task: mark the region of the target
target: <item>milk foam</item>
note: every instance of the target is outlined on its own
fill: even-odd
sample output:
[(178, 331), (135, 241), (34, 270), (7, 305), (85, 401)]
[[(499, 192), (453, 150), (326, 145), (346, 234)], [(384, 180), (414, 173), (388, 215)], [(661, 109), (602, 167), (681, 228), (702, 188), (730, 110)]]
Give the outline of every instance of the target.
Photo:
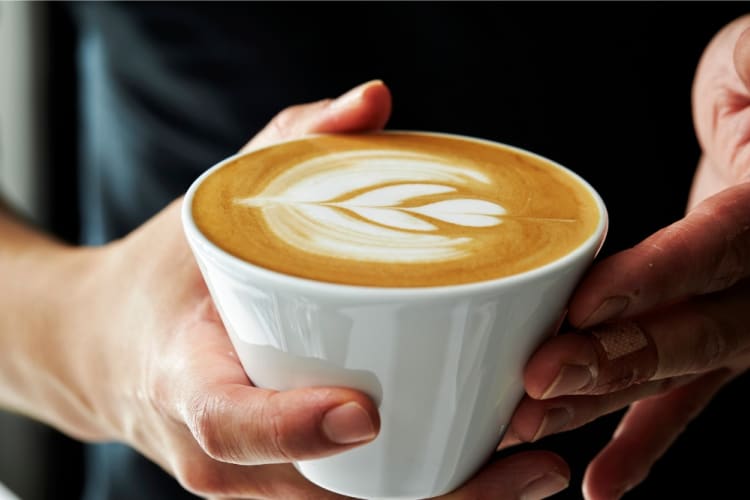
[(389, 132), (360, 134), (321, 134), (256, 150), (228, 161), (205, 178), (195, 192), (192, 203), (194, 222), (207, 239), (232, 256), (268, 270), (312, 280), (353, 285), (387, 287), (417, 287), (469, 283), (518, 274), (545, 265), (570, 253), (594, 232), (601, 217), (596, 202), (585, 185), (549, 161), (503, 145), (448, 136), (416, 133)]
[[(468, 166), (458, 166), (446, 163), (445, 159), (427, 154), (402, 151), (373, 149), (329, 153), (291, 167), (269, 182), (263, 190), (254, 196), (236, 199), (235, 203), (259, 209), (268, 227), (276, 236), (290, 245), (306, 252), (355, 260), (398, 263), (426, 263), (466, 257), (473, 238), (472, 229), (500, 226), (507, 209), (493, 201), (457, 194), (459, 190), (465, 192), (478, 183), (490, 186), (491, 180), (485, 174)], [(446, 234), (440, 228), (446, 224), (466, 228), (460, 236)], [(429, 197), (430, 202), (420, 202), (420, 197)]]

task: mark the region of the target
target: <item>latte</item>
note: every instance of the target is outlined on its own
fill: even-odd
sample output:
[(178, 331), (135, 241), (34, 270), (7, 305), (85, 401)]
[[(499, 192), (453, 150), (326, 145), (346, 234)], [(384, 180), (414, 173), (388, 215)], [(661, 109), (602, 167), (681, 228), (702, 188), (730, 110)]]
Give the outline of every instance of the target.
[(224, 163), (207, 176), (194, 194), (191, 213), (198, 228), (212, 243), (244, 261), (281, 273), (324, 282), (381, 287), (423, 287), (478, 282), (517, 274), (548, 264), (568, 254), (593, 235), (603, 214), (589, 189), (577, 177), (552, 162), (517, 149), (485, 141), (440, 134), (397, 132), (355, 135), (318, 135), (258, 150)]

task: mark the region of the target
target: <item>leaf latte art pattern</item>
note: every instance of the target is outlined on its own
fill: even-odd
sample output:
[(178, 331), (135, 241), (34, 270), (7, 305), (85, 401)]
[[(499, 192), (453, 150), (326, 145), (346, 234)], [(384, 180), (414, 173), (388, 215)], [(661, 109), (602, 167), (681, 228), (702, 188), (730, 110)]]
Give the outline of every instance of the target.
[(475, 233), (500, 225), (507, 210), (498, 203), (472, 195), (477, 185), (490, 186), (492, 181), (480, 171), (448, 164), (441, 158), (414, 152), (386, 150), (358, 150), (332, 153), (303, 162), (286, 170), (272, 180), (256, 195), (234, 200), (238, 204), (261, 211), (266, 225), (278, 238), (303, 251), (328, 256), (376, 262), (425, 262), (447, 260), (466, 257)]
[(449, 135), (412, 132), (387, 132), (359, 134), (319, 134), (263, 148), (227, 160), (205, 176), (196, 190), (191, 203), (195, 225), (208, 240), (223, 251), (249, 264), (283, 274), (321, 282), (380, 287), (422, 287), (472, 283), (518, 274), (543, 266), (569, 254), (592, 235), (602, 219), (598, 204), (588, 187), (565, 169), (541, 157), (505, 145)]

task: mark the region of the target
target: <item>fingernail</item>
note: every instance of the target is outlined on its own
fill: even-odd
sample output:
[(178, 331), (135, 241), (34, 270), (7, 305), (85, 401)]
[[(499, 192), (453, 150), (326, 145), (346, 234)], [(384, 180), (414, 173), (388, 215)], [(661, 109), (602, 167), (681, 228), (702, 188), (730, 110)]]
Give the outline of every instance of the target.
[(542, 395), (540, 399), (550, 399), (559, 396), (572, 394), (588, 386), (593, 380), (593, 375), (591, 370), (588, 366), (566, 364), (562, 366), (556, 378)]
[(521, 500), (536, 500), (546, 498), (554, 494), (559, 492), (568, 487), (569, 481), (567, 478), (557, 473), (550, 472), (534, 480), (525, 486), (520, 495)]
[(328, 411), (324, 416), (322, 422), (322, 429), (325, 435), (333, 442), (339, 444), (349, 444), (371, 440), (377, 435), (371, 419), (367, 412), (358, 404), (353, 402), (349, 402)]
[(547, 410), (537, 431), (530, 442), (534, 442), (545, 436), (553, 434), (562, 430), (570, 423), (573, 417), (572, 411), (570, 409), (562, 407), (563, 408), (552, 408)]
[(330, 104), (329, 109), (334, 110), (344, 109), (351, 107), (360, 101), (368, 88), (376, 84), (381, 84), (382, 80), (371, 80), (356, 87), (350, 90), (338, 97)]
[(614, 318), (623, 313), (630, 303), (628, 297), (622, 296), (614, 296), (603, 301), (598, 308), (591, 313), (581, 324), (581, 328), (585, 328)]

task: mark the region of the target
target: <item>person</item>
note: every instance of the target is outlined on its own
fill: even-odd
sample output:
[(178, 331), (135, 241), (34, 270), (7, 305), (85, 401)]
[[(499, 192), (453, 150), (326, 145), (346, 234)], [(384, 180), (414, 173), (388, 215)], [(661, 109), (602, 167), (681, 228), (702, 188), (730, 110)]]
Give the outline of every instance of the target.
[[(178, 197), (201, 170), (239, 149), (251, 149), (312, 132), (349, 132), (401, 125), (501, 138), (564, 161), (565, 148), (555, 155), (555, 141), (534, 143), (541, 126), (561, 117), (574, 124), (575, 113), (597, 107), (582, 100), (607, 96), (610, 89), (564, 82), (567, 71), (598, 75), (602, 85), (617, 79), (637, 84), (604, 62), (591, 72), (587, 58), (563, 60), (566, 50), (591, 46), (590, 36), (602, 36), (608, 52), (624, 40), (602, 28), (580, 34), (558, 23), (559, 6), (543, 17), (531, 7), (499, 5), (355, 6), (294, 5), (294, 17), (272, 5), (101, 4), (75, 6), (81, 28), (82, 122), (82, 209), (85, 246), (69, 246), (33, 230), (7, 214), (0, 215), (0, 405), (41, 420), (83, 441), (124, 442), (178, 480), (169, 482), (122, 445), (107, 444), (93, 450), (88, 498), (177, 498), (184, 488), (199, 496), (246, 498), (336, 498), (302, 479), (289, 461), (339, 452), (374, 438), (378, 424), (377, 410), (364, 395), (340, 387), (274, 393), (251, 387), (238, 364), (181, 232)], [(556, 453), (511, 446), (580, 426), (629, 405), (616, 435), (589, 465), (582, 485), (589, 500), (617, 498), (636, 485), (717, 390), (746, 369), (744, 324), (748, 188), (743, 181), (748, 164), (747, 105), (750, 92), (750, 18), (740, 17), (721, 30), (706, 49), (696, 75), (693, 106), (703, 157), (692, 188), (688, 214), (629, 249), (614, 253), (593, 266), (570, 302), (568, 331), (545, 342), (530, 360), (524, 373), (527, 392), (502, 443), (503, 451), (451, 498), (540, 498), (563, 490), (571, 479), (570, 467)], [(491, 79), (495, 35), (515, 43), (502, 60), (512, 78)], [(315, 99), (379, 68), (385, 80), (367, 81), (331, 101)], [(613, 234), (621, 211), (640, 213), (627, 192), (627, 204), (611, 203)], [(569, 94), (569, 101), (548, 88), (547, 71)], [(621, 153), (626, 162), (647, 161), (635, 147)], [(263, 126), (283, 102), (316, 102), (288, 107)], [(498, 20), (518, 19), (499, 34), (493, 32)], [(356, 412), (333, 412), (347, 402), (356, 402)], [(533, 96), (539, 99), (505, 99), (497, 87), (512, 96)], [(343, 25), (330, 15), (345, 16), (358, 22)], [(600, 181), (592, 164), (583, 177)], [(622, 27), (641, 14), (627, 11)], [(643, 105), (630, 96), (621, 95), (624, 104)], [(594, 140), (584, 146), (603, 158)], [(248, 130), (260, 131), (243, 146)], [(394, 16), (419, 23), (393, 23)], [(376, 37), (389, 25), (389, 37)], [(566, 135), (557, 128), (545, 136)], [(604, 200), (618, 200), (612, 189)]]
[(598, 263), (589, 272), (570, 301), (568, 319), (577, 332), (556, 337), (542, 345), (526, 366), (525, 385), (529, 396), (517, 410), (508, 441), (533, 439), (579, 425), (613, 409), (630, 406), (610, 441), (589, 466), (584, 484), (587, 499), (617, 498), (645, 479), (652, 465), (723, 386), (746, 371), (749, 365), (746, 311), (750, 292), (746, 278), (750, 275), (750, 83), (750, 16), (744, 16), (726, 26), (708, 45), (698, 67), (692, 94), (695, 125), (702, 152), (690, 194), (685, 217), (647, 237), (641, 242)]

